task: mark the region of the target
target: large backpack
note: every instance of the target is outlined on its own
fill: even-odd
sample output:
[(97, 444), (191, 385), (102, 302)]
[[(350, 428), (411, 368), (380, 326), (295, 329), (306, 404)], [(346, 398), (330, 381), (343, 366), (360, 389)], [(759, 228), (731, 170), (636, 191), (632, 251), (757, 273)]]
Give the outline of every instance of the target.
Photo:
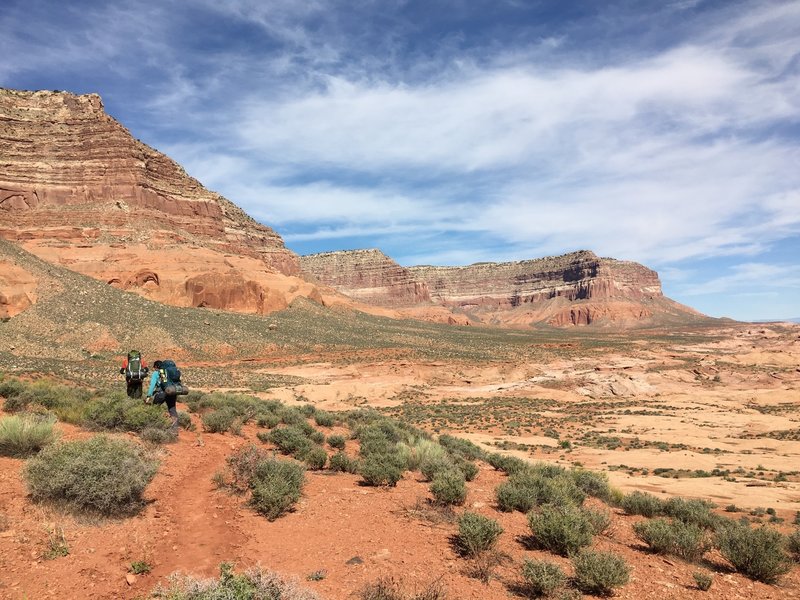
[(142, 365), (142, 359), (139, 351), (135, 350), (131, 350), (127, 356), (127, 365), (125, 370), (126, 378), (131, 381), (140, 381), (144, 379), (146, 372)]
[(160, 389), (166, 394), (171, 395), (184, 395), (188, 394), (188, 388), (182, 385), (181, 380), (181, 373), (173, 360), (162, 360), (159, 372), (160, 377), (159, 382)]

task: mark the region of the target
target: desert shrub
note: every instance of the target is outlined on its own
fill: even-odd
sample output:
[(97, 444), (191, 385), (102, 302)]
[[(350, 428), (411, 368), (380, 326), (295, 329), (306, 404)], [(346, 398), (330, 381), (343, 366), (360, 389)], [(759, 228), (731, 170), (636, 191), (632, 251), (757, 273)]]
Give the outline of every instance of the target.
[(233, 428), (240, 415), (233, 409), (229, 407), (223, 407), (223, 408), (206, 413), (202, 415), (203, 430), (212, 433), (223, 433), (228, 431)]
[(473, 481), (479, 472), (478, 466), (472, 462), (457, 455), (454, 459), (455, 467), (463, 474), (466, 481)]
[(187, 413), (182, 411), (178, 411), (178, 426), (182, 429), (192, 431), (194, 431), (195, 428), (190, 415)]
[(317, 411), (316, 407), (312, 404), (306, 403), (296, 408), (304, 417), (309, 418), (315, 415)]
[(698, 560), (711, 546), (705, 531), (697, 525), (676, 520), (671, 521), (660, 518), (634, 523), (633, 528), (636, 537), (649, 546), (651, 550), (657, 553), (674, 555), (690, 561)]
[(327, 452), (320, 446), (313, 446), (305, 453), (303, 459), (310, 470), (323, 470), (328, 460)]
[(436, 502), (442, 505), (460, 505), (464, 503), (467, 493), (464, 476), (459, 470), (450, 470), (437, 473), (432, 482), (430, 488)]
[(28, 461), (24, 473), (30, 494), (36, 500), (52, 501), (79, 512), (98, 513), (104, 515), (120, 515), (133, 513), (142, 506), (142, 493), (157, 471), (157, 462), (147, 457), (139, 446), (123, 440), (116, 440), (102, 435), (85, 440), (78, 440), (51, 445)]
[(325, 435), (320, 431), (315, 430), (308, 435), (310, 441), (316, 444), (321, 445), (325, 442)]
[(186, 397), (185, 401), (190, 411), (204, 413), (210, 411), (216, 411), (223, 410), (240, 418), (242, 423), (246, 423), (258, 413), (265, 411), (266, 402), (252, 396), (230, 393), (215, 392), (210, 394), (203, 394), (197, 397), (190, 394)]
[(686, 499), (678, 497), (674, 497), (669, 499), (663, 503), (662, 510), (665, 515), (673, 517), (685, 523), (693, 524), (706, 529), (716, 529), (719, 525), (721, 519), (725, 519), (710, 510), (715, 507), (714, 503), (700, 499)]
[(360, 467), (360, 464), (358, 460), (351, 458), (343, 452), (338, 452), (329, 458), (329, 468), (334, 471), (353, 473), (357, 473)]
[(259, 567), (250, 569), (240, 574), (233, 573), (233, 565), (224, 562), (220, 567), (220, 577), (216, 579), (199, 579), (193, 576), (187, 576), (176, 573), (170, 576), (166, 587), (159, 585), (152, 593), (150, 597), (166, 600), (248, 600), (252, 599), (265, 600), (320, 600), (316, 593), (302, 588), (295, 583), (273, 572), (263, 570)]
[(142, 430), (139, 435), (140, 435), (141, 439), (152, 444), (160, 445), (161, 444), (171, 443), (177, 441), (177, 434), (169, 429), (160, 429), (149, 427)]
[(471, 512), (466, 512), (458, 519), (458, 533), (455, 540), (455, 544), (459, 552), (465, 556), (473, 557), (494, 547), (503, 529), (496, 520)]
[(430, 462), (436, 458), (443, 459), (447, 457), (447, 450), (438, 443), (432, 440), (424, 438), (419, 438), (414, 440), (410, 445), (403, 442), (398, 443), (398, 447), (402, 447), (407, 456), (407, 468), (410, 470), (420, 470), (423, 463)]
[[(7, 401), (20, 395), (25, 388), (25, 384), (16, 378), (4, 378), (0, 383), (0, 397), (3, 397)], [(4, 405), (4, 410), (10, 412), (17, 409), (16, 407), (12, 408), (7, 405)]]
[(307, 423), (305, 415), (301, 411), (296, 408), (290, 407), (283, 407), (278, 413), (283, 424), (290, 425), (298, 425), (302, 423)]
[(327, 441), (328, 445), (332, 448), (343, 450), (345, 447), (346, 441), (343, 435), (336, 434), (337, 435), (328, 436)]
[(327, 427), (331, 427), (335, 424), (336, 420), (333, 414), (325, 411), (317, 411), (314, 415), (314, 420), (318, 426)]
[(243, 493), (248, 490), (257, 466), (260, 462), (270, 459), (270, 453), (251, 444), (241, 447), (230, 455), (226, 460), (230, 479), (226, 480), (223, 478), (221, 483), (235, 492), (239, 493)]
[(257, 463), (250, 481), (250, 487), (252, 495), (250, 502), (257, 511), (272, 521), (288, 511), (300, 497), (304, 479), (304, 468), (298, 463), (292, 461), (270, 458)]
[(530, 597), (548, 596), (564, 585), (566, 577), (560, 566), (551, 562), (536, 560), (525, 560), (522, 567), (522, 576), (525, 583), (525, 590)]
[(626, 584), (629, 579), (630, 568), (625, 562), (623, 558), (613, 553), (582, 549), (572, 560), (575, 572), (574, 580), (576, 587), (585, 593), (604, 595), (610, 595), (615, 588)]
[(370, 453), (362, 462), (360, 466), (359, 473), (366, 484), (372, 486), (380, 486), (384, 485), (393, 486), (401, 479), (405, 464), (402, 458), (394, 454)]
[(663, 502), (658, 498), (648, 493), (635, 491), (624, 496), (621, 503), (621, 507), (627, 514), (634, 515), (639, 515), (651, 518), (662, 514), (663, 510)]
[(611, 494), (611, 489), (609, 484), (607, 475), (602, 472), (586, 470), (587, 469), (574, 469), (570, 474), (578, 488), (587, 495), (606, 501), (610, 500)]
[(163, 429), (168, 428), (171, 424), (164, 407), (158, 406), (147, 405), (139, 401), (134, 400), (131, 405), (126, 403), (123, 409), (122, 416), (123, 421), (121, 428), (126, 431), (141, 432), (145, 429)]
[(146, 428), (166, 428), (169, 424), (163, 407), (149, 406), (138, 400), (132, 399), (119, 395), (112, 395), (108, 397), (91, 401), (85, 407), (81, 424), (89, 429), (100, 430), (111, 430), (139, 432)]
[(581, 548), (591, 544), (593, 537), (592, 524), (582, 509), (569, 504), (564, 505), (545, 505), (538, 514), (533, 512), (528, 515), (528, 521), (534, 541), (540, 547), (564, 556), (572, 555)]
[(87, 389), (66, 386), (44, 379), (32, 382), (24, 382), (12, 379), (3, 382), (0, 395), (5, 396), (4, 409), (8, 412), (24, 411), (33, 406), (41, 406), (51, 411), (61, 419), (73, 423), (79, 422), (85, 403), (92, 397), (92, 392)]
[(583, 508), (583, 511), (590, 523), (592, 531), (596, 535), (602, 534), (604, 532), (611, 526), (611, 513), (606, 510), (601, 510), (589, 508)]
[(281, 418), (277, 414), (271, 413), (265, 413), (258, 415), (256, 422), (259, 427), (271, 429), (275, 427), (281, 423)]
[(56, 440), (58, 434), (54, 429), (54, 419), (44, 416), (22, 414), (5, 417), (0, 420), (0, 455), (15, 457), (24, 457), (35, 453)]
[(486, 453), (479, 446), (468, 440), (445, 434), (438, 436), (438, 443), (446, 449), (450, 454), (460, 456), (470, 461), (483, 458)]
[(800, 562), (800, 529), (797, 529), (787, 537), (787, 548), (793, 556), (796, 561)]
[(360, 443), (360, 451), (361, 456), (366, 457), (372, 454), (388, 454), (396, 452), (396, 443), (391, 439), (380, 429), (370, 426), (358, 432), (358, 439)]
[(435, 581), (419, 591), (409, 594), (404, 589), (400, 582), (390, 577), (382, 577), (377, 580), (366, 585), (360, 590), (357, 597), (361, 600), (445, 600), (447, 596), (446, 590), (440, 581)]
[(581, 505), (585, 499), (585, 495), (577, 486), (572, 478), (562, 472), (557, 472), (552, 476), (546, 469), (532, 468), (510, 475), (509, 480), (499, 485), (495, 492), (499, 508), (507, 512), (515, 510), (522, 512), (529, 512), (534, 506), (546, 504), (563, 504)]
[(740, 572), (752, 579), (770, 584), (777, 582), (779, 578), (789, 570), (790, 562), (784, 551), (786, 540), (780, 532), (765, 526), (754, 529), (743, 523), (720, 530), (717, 534), (717, 545), (721, 554)]
[(713, 583), (713, 576), (710, 574), (705, 572), (695, 571), (692, 575), (698, 589), (702, 591), (708, 591)]
[(278, 427), (271, 430), (267, 436), (268, 441), (272, 443), (284, 454), (301, 457), (310, 450), (313, 444), (309, 438), (305, 435), (301, 429), (296, 426), (289, 426), (285, 427)]
[(421, 460), (419, 465), (420, 471), (427, 481), (433, 481), (438, 473), (453, 470), (455, 466), (452, 460), (445, 452), (439, 455), (431, 455), (427, 456)]
[(504, 455), (497, 453), (492, 453), (486, 456), (486, 461), (497, 470), (503, 471), (510, 475), (523, 470), (527, 469), (529, 465), (523, 460), (517, 457)]

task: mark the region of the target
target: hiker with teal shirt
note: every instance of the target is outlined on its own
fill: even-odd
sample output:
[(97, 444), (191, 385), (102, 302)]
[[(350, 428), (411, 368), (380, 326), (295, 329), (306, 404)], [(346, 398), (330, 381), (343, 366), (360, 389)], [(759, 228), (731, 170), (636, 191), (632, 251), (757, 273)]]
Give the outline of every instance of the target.
[(172, 360), (158, 360), (153, 363), (154, 370), (152, 374), (145, 402), (157, 404), (166, 403), (169, 415), (172, 421), (172, 430), (177, 436), (178, 430), (178, 416), (176, 406), (177, 396), (185, 394), (189, 392), (181, 383), (181, 372)]

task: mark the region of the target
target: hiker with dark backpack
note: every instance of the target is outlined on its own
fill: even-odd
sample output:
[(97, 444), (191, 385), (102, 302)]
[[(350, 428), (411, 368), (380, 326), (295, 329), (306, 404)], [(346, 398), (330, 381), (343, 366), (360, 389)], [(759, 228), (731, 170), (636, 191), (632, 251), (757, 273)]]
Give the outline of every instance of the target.
[(143, 383), (148, 373), (148, 369), (138, 350), (130, 350), (123, 362), (119, 373), (125, 375), (127, 392), (128, 397), (133, 398), (141, 398)]
[(172, 360), (158, 360), (153, 363), (154, 370), (152, 374), (145, 402), (156, 404), (166, 403), (169, 415), (172, 421), (172, 430), (177, 436), (178, 430), (178, 416), (176, 406), (177, 396), (188, 394), (188, 390), (181, 382), (181, 372)]

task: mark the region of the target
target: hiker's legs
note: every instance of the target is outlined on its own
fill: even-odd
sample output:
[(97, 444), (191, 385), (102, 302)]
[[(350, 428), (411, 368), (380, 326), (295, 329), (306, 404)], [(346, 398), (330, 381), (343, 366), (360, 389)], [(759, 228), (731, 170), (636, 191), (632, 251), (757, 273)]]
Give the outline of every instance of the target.
[[(126, 389), (128, 397), (133, 398), (141, 397), (141, 382), (138, 382), (130, 380), (126, 380)], [(136, 395), (137, 391), (137, 385), (138, 387), (138, 396)]]
[(179, 429), (178, 420), (178, 415), (176, 407), (176, 396), (167, 396), (165, 400), (168, 408), (168, 412), (172, 421), (172, 425), (171, 429), (176, 435)]

